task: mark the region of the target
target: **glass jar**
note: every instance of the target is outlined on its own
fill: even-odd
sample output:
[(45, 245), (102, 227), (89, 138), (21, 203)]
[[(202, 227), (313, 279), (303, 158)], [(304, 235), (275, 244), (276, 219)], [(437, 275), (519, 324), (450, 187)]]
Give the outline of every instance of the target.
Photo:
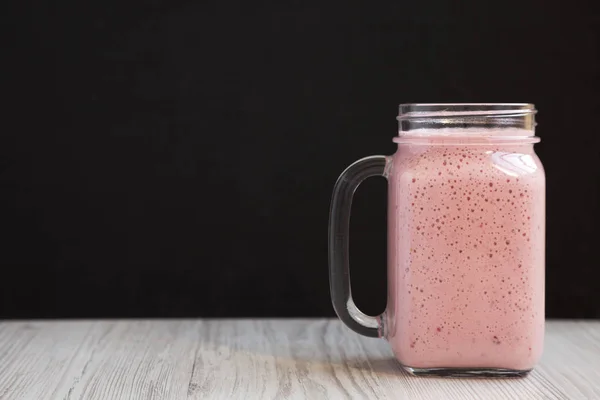
[[(534, 106), (530, 104), (407, 104), (400, 106), (398, 150), (392, 157), (374, 156), (357, 161), (344, 171), (335, 185), (331, 207), (329, 230), (329, 258), (331, 293), (334, 307), (341, 320), (358, 333), (387, 339), (396, 357), (406, 370), (416, 375), (526, 375), (541, 357), (544, 332), (544, 315), (545, 173), (532, 145), (540, 140), (534, 134)], [(362, 180), (370, 176), (385, 176), (388, 180), (388, 299), (386, 311), (378, 317), (367, 316), (358, 310), (351, 298), (348, 261), (348, 238), (350, 210), (353, 193)]]

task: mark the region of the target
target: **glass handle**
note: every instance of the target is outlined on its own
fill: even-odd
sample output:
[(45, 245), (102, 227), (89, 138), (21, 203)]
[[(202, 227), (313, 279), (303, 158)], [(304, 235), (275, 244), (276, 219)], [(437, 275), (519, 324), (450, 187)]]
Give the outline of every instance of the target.
[(364, 314), (357, 308), (352, 299), (349, 266), (349, 230), (352, 199), (355, 191), (362, 181), (369, 177), (376, 176), (382, 176), (387, 178), (387, 174), (391, 159), (384, 156), (371, 156), (356, 161), (343, 171), (335, 184), (332, 197), (330, 210), (328, 243), (329, 247), (329, 270), (331, 298), (335, 311), (344, 324), (356, 332), (369, 337), (383, 337), (383, 328), (381, 316), (374, 317)]

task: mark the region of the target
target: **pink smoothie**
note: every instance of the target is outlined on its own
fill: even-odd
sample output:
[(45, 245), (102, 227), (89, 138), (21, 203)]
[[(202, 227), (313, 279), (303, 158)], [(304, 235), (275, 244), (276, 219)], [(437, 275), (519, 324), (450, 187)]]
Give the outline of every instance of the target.
[(473, 144), (468, 140), (450, 143), (430, 139), (430, 144), (400, 144), (389, 172), (389, 294), (385, 333), (398, 359), (406, 366), (416, 368), (451, 367), (482, 367), (524, 370), (531, 369), (540, 357), (543, 345), (544, 325), (544, 270), (545, 186), (544, 171), (530, 143), (495, 143)]

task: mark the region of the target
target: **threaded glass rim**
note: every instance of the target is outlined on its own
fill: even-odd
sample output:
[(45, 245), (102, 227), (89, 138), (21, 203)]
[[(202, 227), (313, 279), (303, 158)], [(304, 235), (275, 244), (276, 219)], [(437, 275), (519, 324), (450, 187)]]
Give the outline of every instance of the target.
[(411, 137), (459, 136), (478, 137), (482, 138), (503, 136), (505, 139), (509, 136), (513, 138), (535, 138), (535, 115), (537, 111), (534, 104), (528, 103), (407, 103), (399, 105), (399, 114), (397, 118), (399, 125), (399, 136), (407, 139)]
[(444, 117), (449, 117), (454, 116), (458, 117), (475, 116), (515, 116), (532, 115), (537, 112), (534, 105), (530, 103), (407, 103), (399, 105), (399, 114), (397, 118), (399, 120), (419, 118)]

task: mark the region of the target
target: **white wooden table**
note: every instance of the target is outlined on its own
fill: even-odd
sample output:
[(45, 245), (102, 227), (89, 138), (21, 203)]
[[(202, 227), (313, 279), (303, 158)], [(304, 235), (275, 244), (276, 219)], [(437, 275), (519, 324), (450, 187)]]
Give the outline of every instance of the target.
[(127, 399), (347, 399), (351, 398), (398, 399), (600, 399), (600, 322), (551, 321), (547, 323), (546, 347), (542, 362), (526, 379), (444, 379), (411, 377), (400, 369), (385, 341), (361, 337), (346, 329), (338, 320), (121, 320), (117, 321), (26, 321), (0, 323), (0, 399)]

